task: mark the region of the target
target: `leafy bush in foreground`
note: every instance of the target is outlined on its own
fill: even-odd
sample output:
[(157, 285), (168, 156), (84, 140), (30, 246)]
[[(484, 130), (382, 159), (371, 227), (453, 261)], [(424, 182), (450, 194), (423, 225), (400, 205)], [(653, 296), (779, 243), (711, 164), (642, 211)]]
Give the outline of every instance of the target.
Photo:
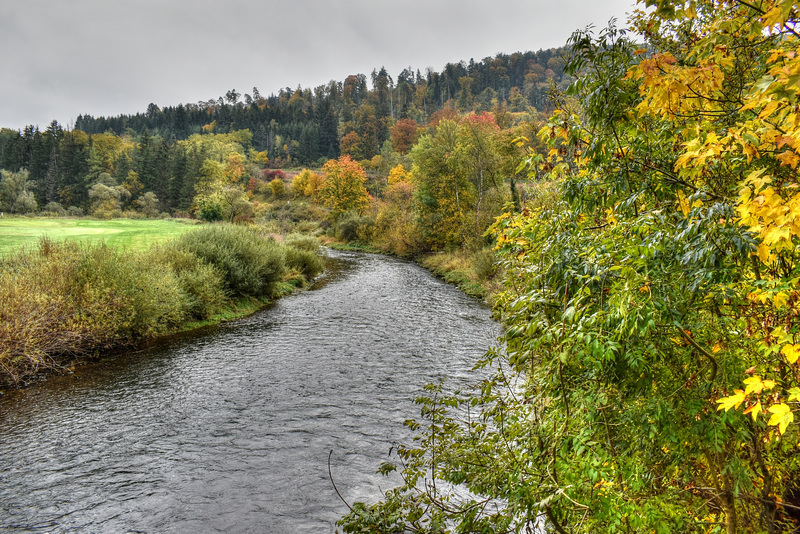
[(189, 316), (199, 319), (207, 319), (222, 309), (227, 299), (224, 278), (222, 272), (193, 253), (182, 249), (173, 241), (166, 245), (153, 247), (150, 252), (151, 258), (168, 263), (174, 271), (187, 303), (187, 312)]
[(24, 252), (2, 261), (0, 273), (0, 354), (0, 381), (18, 382), (41, 368), (52, 367), (60, 357), (70, 357), (165, 332), (185, 319), (187, 300), (173, 271), (164, 265), (141, 254), (129, 254), (103, 245), (86, 247), (71, 242), (54, 243), (44, 239), (37, 250)]

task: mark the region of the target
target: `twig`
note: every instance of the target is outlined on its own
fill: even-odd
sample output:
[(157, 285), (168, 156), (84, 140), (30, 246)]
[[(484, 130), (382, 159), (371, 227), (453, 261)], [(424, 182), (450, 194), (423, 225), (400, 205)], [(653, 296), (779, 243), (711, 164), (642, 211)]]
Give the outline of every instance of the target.
[(344, 504), (348, 507), (351, 512), (354, 512), (354, 510), (348, 502), (344, 498), (339, 491), (336, 485), (332, 476), (331, 467), (331, 458), (333, 451), (332, 449), (329, 454), (328, 461), (328, 468), (329, 478), (332, 484), (335, 491)]

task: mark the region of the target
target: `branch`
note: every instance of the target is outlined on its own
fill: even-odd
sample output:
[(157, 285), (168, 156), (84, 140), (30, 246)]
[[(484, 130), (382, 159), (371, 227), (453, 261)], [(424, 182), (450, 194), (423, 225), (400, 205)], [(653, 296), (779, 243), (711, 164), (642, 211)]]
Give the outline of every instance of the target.
[(332, 449), (329, 454), (328, 461), (328, 468), (329, 478), (332, 484), (335, 491), (344, 504), (345, 504), (352, 513), (354, 510), (351, 506), (343, 497), (339, 491), (336, 485), (332, 476), (331, 467), (331, 458), (333, 451)]
[(711, 353), (710, 353), (702, 347), (679, 325), (675, 323), (674, 327), (675, 326), (683, 337), (688, 342), (695, 348), (701, 352), (706, 358), (708, 358), (712, 365), (712, 372), (709, 381), (713, 381), (715, 378), (718, 371), (718, 365), (716, 360)]

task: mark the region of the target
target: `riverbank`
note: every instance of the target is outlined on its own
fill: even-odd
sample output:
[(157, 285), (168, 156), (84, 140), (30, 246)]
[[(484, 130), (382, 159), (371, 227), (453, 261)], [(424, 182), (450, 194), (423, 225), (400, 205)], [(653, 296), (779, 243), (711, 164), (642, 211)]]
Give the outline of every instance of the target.
[(278, 534), (297, 532), (334, 532), (338, 518), (348, 512), (327, 478), (327, 462), (331, 449), (331, 473), (343, 497), (350, 503), (381, 498), (380, 488), (396, 481), (375, 473), (394, 442), (404, 442), (414, 436), (401, 422), (420, 413), (414, 399), (428, 382), (471, 383), (473, 362), (494, 342), (500, 330), (483, 304), (446, 285), (415, 264), (384, 256), (329, 251), (325, 272), (311, 290), (302, 291), (244, 319), (146, 344), (140, 350), (107, 354), (100, 363), (78, 367), (75, 377), (52, 377), (36, 387), (13, 391), (0, 399), (0, 452), (4, 467), (0, 499), (0, 531), (19, 534), (30, 532), (202, 532), (209, 531)]
[(90, 360), (107, 351), (132, 346), (139, 342), (240, 317), (256, 311), (271, 301), (303, 287), (324, 269), (317, 240), (309, 236), (291, 235), (279, 241), (256, 228), (228, 225), (211, 225), (185, 234), (171, 241), (140, 252), (113, 248), (104, 244), (90, 245), (42, 239), (38, 247), (2, 259), (0, 278), (0, 300), (5, 304), (0, 310), (0, 387), (20, 387), (81, 360)]

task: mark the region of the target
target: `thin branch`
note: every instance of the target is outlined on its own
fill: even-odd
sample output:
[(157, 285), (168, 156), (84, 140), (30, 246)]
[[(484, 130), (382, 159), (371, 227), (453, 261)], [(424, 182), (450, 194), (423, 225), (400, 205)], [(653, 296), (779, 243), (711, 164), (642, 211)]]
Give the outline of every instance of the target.
[(336, 485), (332, 476), (331, 467), (331, 458), (333, 451), (332, 449), (329, 454), (328, 461), (328, 468), (329, 478), (332, 484), (335, 491), (344, 504), (346, 505), (351, 512), (355, 512), (351, 505), (347, 502), (339, 491)]

